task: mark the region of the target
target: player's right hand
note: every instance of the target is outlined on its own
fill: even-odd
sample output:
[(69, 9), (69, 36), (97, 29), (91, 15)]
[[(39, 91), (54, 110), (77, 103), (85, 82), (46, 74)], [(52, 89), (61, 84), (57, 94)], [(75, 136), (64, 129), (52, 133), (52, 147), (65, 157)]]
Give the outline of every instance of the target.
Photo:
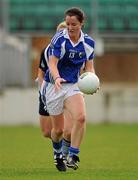
[(57, 77), (55, 80), (55, 90), (60, 90), (62, 86), (62, 83), (66, 82), (66, 80), (60, 77)]

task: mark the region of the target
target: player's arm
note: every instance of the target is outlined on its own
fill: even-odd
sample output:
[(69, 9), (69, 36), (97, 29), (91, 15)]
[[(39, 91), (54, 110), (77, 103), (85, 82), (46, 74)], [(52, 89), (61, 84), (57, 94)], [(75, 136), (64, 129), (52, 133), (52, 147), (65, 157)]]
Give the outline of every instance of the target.
[(60, 77), (57, 67), (58, 59), (56, 56), (52, 55), (53, 56), (50, 56), (48, 64), (50, 71), (51, 74), (54, 80), (58, 77)]
[(61, 87), (61, 83), (66, 81), (62, 78), (60, 76), (57, 66), (58, 60), (59, 60), (56, 56), (52, 55), (53, 56), (50, 56), (48, 65), (50, 70), (50, 72), (54, 80), (56, 89), (60, 89)]
[(94, 65), (93, 60), (87, 60), (85, 64), (84, 72), (91, 72), (95, 73)]
[(90, 72), (95, 73), (94, 62), (94, 56), (95, 42), (91, 39), (90, 43), (89, 41), (89, 46), (90, 48), (88, 52), (86, 54), (87, 60), (86, 58), (84, 69), (85, 72)]
[[(56, 33), (52, 40), (51, 39), (50, 49), (51, 47), (50, 52), (49, 60), (48, 64), (50, 72), (54, 80), (55, 86), (55, 87), (57, 90), (61, 88), (61, 83), (66, 81), (61, 77), (60, 76), (57, 65), (60, 58), (61, 52), (61, 43), (59, 33)], [(56, 42), (55, 40), (56, 38)]]
[[(93, 60), (88, 60), (87, 62), (86, 60), (85, 67), (85, 72), (90, 72), (95, 73), (94, 63)], [(91, 94), (93, 94), (97, 92), (98, 89), (99, 91), (100, 87), (98, 87), (96, 91)]]
[(44, 77), (45, 73), (48, 68), (46, 60), (45, 53), (47, 52), (47, 48), (43, 49), (43, 51), (41, 53), (39, 65), (38, 72), (38, 80), (40, 87), (41, 87)]
[(44, 78), (45, 72), (40, 68), (38, 68), (38, 81), (40, 85), (40, 87), (42, 83)]

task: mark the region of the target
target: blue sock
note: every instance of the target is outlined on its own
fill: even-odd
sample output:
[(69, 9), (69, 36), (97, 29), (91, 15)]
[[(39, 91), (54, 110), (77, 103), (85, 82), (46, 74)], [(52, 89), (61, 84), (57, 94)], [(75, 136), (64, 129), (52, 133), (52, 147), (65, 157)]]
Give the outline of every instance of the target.
[(64, 139), (63, 138), (62, 145), (62, 151), (64, 156), (67, 157), (68, 153), (69, 153), (69, 149), (71, 142)]
[(60, 155), (62, 152), (62, 140), (58, 142), (56, 142), (52, 141), (54, 153), (54, 155)]
[(71, 147), (69, 149), (69, 156), (72, 157), (70, 156), (76, 155), (76, 157), (79, 153), (81, 151), (77, 148)]

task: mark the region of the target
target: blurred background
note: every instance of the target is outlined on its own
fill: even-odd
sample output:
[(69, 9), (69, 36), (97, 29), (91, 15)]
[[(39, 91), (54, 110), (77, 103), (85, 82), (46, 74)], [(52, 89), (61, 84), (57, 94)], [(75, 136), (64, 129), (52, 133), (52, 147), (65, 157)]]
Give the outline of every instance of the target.
[(138, 123), (138, 40), (138, 0), (71, 0), (67, 1), (63, 0), (1, 0), (0, 3), (0, 125), (31, 124), (38, 124), (38, 90), (36, 80), (38, 67), (41, 50), (49, 43), (51, 38), (54, 34), (57, 26), (60, 22), (64, 20), (64, 11), (71, 7), (80, 7), (85, 13), (87, 17), (83, 31), (93, 37), (96, 42), (95, 57), (94, 61), (95, 65), (96, 73), (99, 77), (101, 82), (101, 88), (94, 96), (85, 96), (86, 102), (87, 118), (89, 122), (96, 123), (108, 123), (112, 122), (117, 123)]

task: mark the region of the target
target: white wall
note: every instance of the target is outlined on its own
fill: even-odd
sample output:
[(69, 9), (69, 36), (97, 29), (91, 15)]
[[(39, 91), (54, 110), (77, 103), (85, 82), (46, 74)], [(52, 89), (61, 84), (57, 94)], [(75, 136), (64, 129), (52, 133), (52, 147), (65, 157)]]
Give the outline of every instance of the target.
[(34, 124), (38, 123), (38, 118), (37, 107), (38, 109), (37, 90), (35, 89), (21, 89), (11, 88), (13, 89), (8, 89), (4, 91), (4, 94), (0, 96), (0, 124)]
[[(138, 87), (120, 86), (102, 86), (99, 92), (98, 92), (92, 96), (90, 95), (85, 95), (87, 115), (87, 120), (93, 123), (108, 122), (123, 122), (128, 123), (137, 122), (138, 124)], [(5, 90), (1, 95), (0, 93), (0, 124), (6, 125), (23, 124), (38, 124), (39, 122), (38, 117), (39, 119), (38, 112), (38, 95), (37, 88), (24, 89), (16, 88), (10, 88)]]

